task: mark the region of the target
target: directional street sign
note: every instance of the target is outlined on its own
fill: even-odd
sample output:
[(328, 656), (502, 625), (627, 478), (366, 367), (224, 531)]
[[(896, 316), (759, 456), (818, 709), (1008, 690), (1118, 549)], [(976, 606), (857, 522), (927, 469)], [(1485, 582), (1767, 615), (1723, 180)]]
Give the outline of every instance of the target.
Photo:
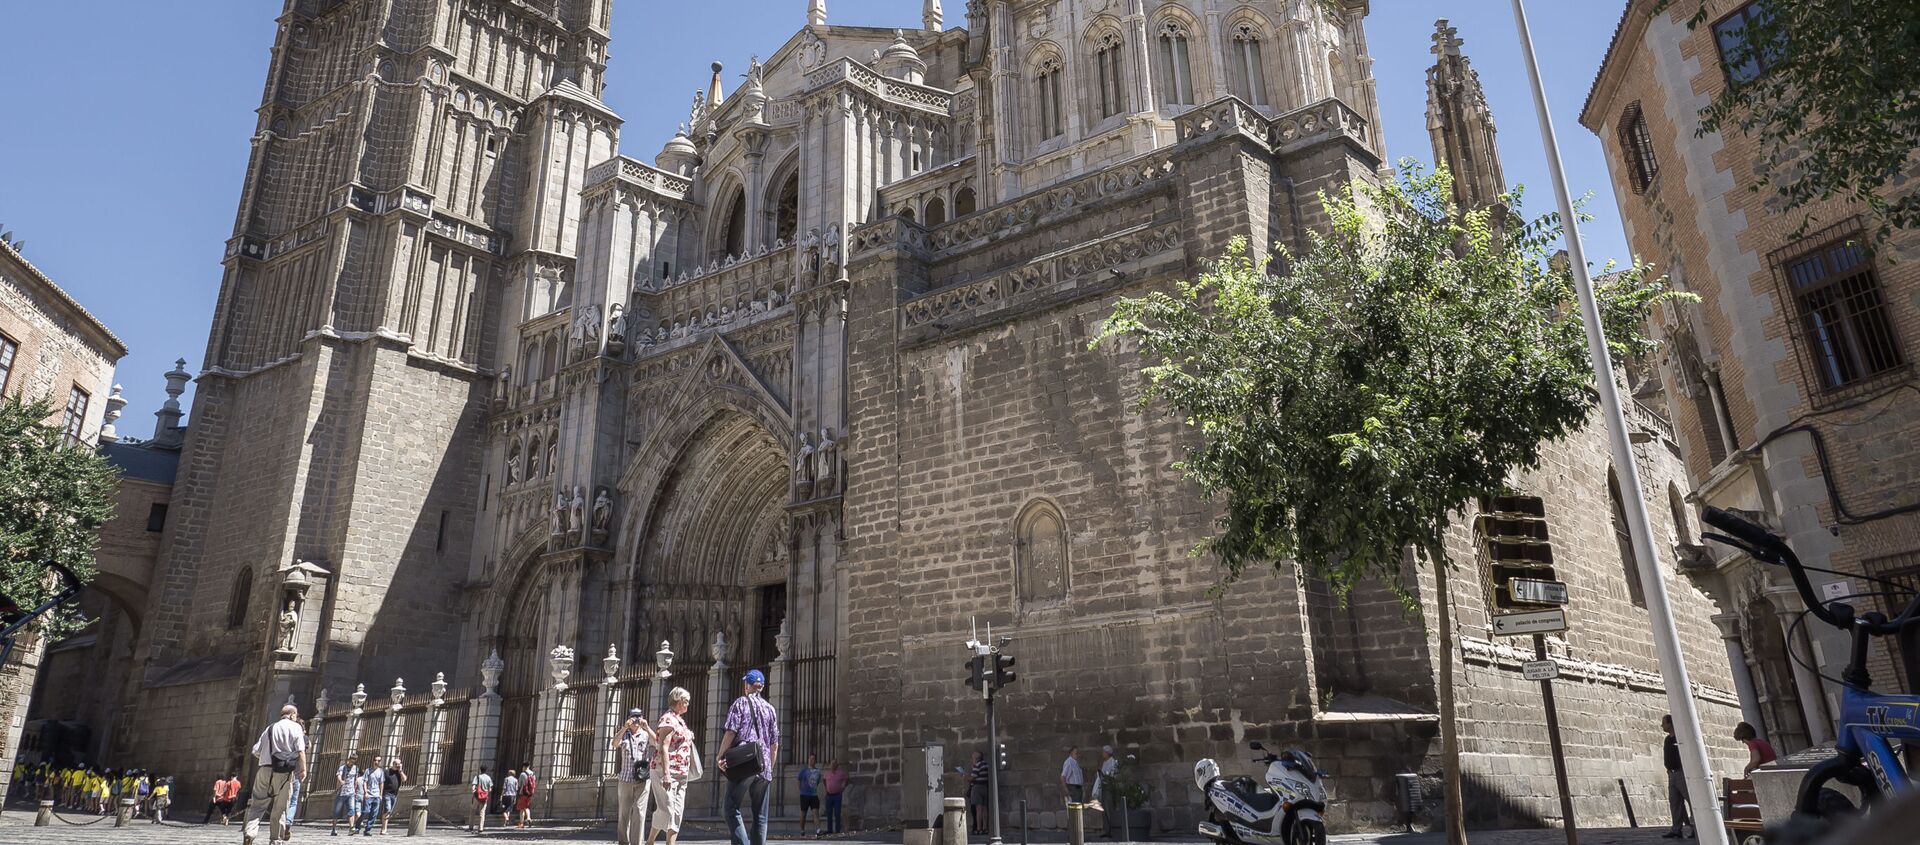
[(1559, 677), (1559, 665), (1553, 660), (1547, 659), (1527, 662), (1522, 665), (1524, 679), (1531, 681), (1543, 681)]
[(1545, 580), (1515, 578), (1508, 580), (1508, 591), (1514, 601), (1527, 604), (1546, 605), (1566, 605), (1569, 600), (1568, 588), (1564, 582)]
[(1549, 633), (1563, 631), (1568, 628), (1565, 610), (1557, 609), (1505, 614), (1494, 617), (1493, 634), (1503, 636), (1510, 636)]

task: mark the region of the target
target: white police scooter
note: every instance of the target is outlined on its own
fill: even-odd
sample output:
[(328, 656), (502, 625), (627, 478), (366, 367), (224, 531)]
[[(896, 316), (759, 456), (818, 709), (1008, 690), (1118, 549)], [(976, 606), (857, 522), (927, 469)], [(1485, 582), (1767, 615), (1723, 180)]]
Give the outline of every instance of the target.
[[(1218, 765), (1210, 758), (1200, 760), (1195, 766), (1195, 781), (1205, 796), (1207, 819), (1199, 824), (1199, 833), (1224, 845), (1326, 845), (1326, 830), (1320, 814), (1325, 811), (1326, 793), (1322, 780), (1329, 774), (1318, 769), (1310, 755), (1294, 748), (1279, 755), (1268, 753), (1254, 761), (1268, 766), (1264, 785), (1247, 776), (1221, 778)], [(1255, 752), (1265, 750), (1259, 741), (1248, 744)]]

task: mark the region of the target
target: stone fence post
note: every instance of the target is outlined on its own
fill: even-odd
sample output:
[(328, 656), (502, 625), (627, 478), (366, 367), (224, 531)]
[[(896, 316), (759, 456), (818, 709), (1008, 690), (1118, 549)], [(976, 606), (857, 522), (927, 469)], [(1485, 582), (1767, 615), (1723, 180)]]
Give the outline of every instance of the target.
[(376, 764), (383, 767), (389, 765), (391, 760), (397, 758), (405, 727), (405, 715), (403, 708), (407, 695), (407, 691), (402, 678), (396, 678), (395, 684), (390, 690), (390, 704), (385, 721), (382, 754)]
[(603, 673), (601, 715), (597, 728), (594, 747), (595, 761), (594, 770), (601, 779), (617, 776), (618, 755), (611, 750), (611, 743), (624, 720), (617, 683), (617, 678), (621, 663), (614, 645), (610, 644), (607, 655), (602, 662)]
[(342, 762), (358, 759), (362, 738), (364, 706), (368, 698), (363, 683), (357, 685), (350, 699), (351, 707), (348, 717), (346, 740), (343, 750)]
[[(783, 759), (797, 763), (804, 762), (797, 745), (789, 740), (792, 734), (793, 706), (798, 699), (794, 692), (792, 683), (793, 675), (790, 656), (791, 638), (787, 628), (787, 622), (784, 618), (775, 639), (777, 655), (769, 669), (770, 692), (769, 699), (776, 709), (777, 722)], [(776, 771), (776, 784), (784, 785), (777, 773), (783, 760), (773, 760)]]
[(546, 772), (550, 784), (565, 774), (570, 774), (570, 747), (563, 749), (561, 739), (567, 726), (571, 725), (572, 701), (566, 682), (574, 661), (574, 650), (564, 645), (556, 645), (549, 655), (550, 671), (554, 682), (552, 687), (542, 693), (535, 723), (534, 764), (537, 772)]
[(314, 714), (309, 723), (309, 730), (307, 741), (310, 756), (315, 755), (325, 749), (324, 741), (326, 734), (326, 717), (330, 702), (327, 690), (323, 687), (316, 699)]
[[(730, 645), (724, 632), (716, 632), (710, 652), (713, 661), (708, 675), (706, 737), (705, 764), (718, 774), (720, 744), (725, 731), (724, 727), (731, 700), (730, 693), (728, 656), (730, 652)], [(721, 783), (725, 783), (724, 775), (701, 778), (708, 784), (710, 812), (719, 813), (722, 793)]]
[(416, 776), (422, 788), (433, 785), (438, 785), (444, 768), (444, 748), (447, 713), (444, 697), (447, 687), (443, 673), (438, 673), (430, 688), (432, 697), (425, 714), (426, 722), (420, 768)]
[(490, 768), (494, 765), (499, 737), (501, 710), (501, 696), (495, 691), (505, 664), (495, 649), (482, 663), (483, 693), (469, 701), (468, 740), (463, 770), (470, 779), (483, 766)]

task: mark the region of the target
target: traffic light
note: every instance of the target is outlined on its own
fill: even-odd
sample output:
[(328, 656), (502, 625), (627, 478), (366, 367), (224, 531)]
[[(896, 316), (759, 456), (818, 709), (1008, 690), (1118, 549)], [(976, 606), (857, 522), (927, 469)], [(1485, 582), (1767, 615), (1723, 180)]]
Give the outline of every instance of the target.
[(1543, 502), (1539, 497), (1503, 496), (1489, 500), (1484, 512), (1476, 516), (1476, 528), (1488, 587), (1496, 612), (1529, 611), (1567, 604), (1566, 586), (1556, 576)]
[(1003, 688), (1015, 681), (1017, 676), (1013, 669), (1016, 661), (1012, 655), (996, 652), (993, 656), (994, 661), (993, 678), (993, 684), (996, 689)]
[(1003, 742), (997, 746), (997, 767), (1003, 771), (1010, 769), (1008, 748)]
[(971, 689), (981, 690), (984, 681), (985, 657), (977, 654), (969, 660), (967, 664), (969, 675), (967, 684)]

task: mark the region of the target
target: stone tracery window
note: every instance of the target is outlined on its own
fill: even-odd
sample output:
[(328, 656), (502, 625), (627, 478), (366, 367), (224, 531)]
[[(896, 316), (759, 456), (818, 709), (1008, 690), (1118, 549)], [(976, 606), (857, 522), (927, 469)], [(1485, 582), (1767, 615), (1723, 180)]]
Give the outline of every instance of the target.
[(1170, 20), (1162, 23), (1159, 34), (1160, 65), (1161, 69), (1160, 79), (1163, 103), (1191, 106), (1195, 100), (1189, 53), (1190, 36), (1186, 28), (1180, 21)]
[(776, 204), (775, 223), (775, 239), (791, 244), (795, 242), (798, 222), (798, 200), (799, 184), (797, 171), (789, 176), (782, 188)]
[(1022, 509), (1015, 522), (1015, 567), (1019, 600), (1024, 605), (1055, 603), (1065, 599), (1068, 591), (1068, 545), (1064, 519), (1056, 506), (1044, 500), (1035, 500)]
[(253, 581), (253, 571), (249, 566), (240, 570), (233, 585), (229, 600), (228, 615), (226, 622), (227, 629), (231, 630), (240, 628), (246, 619)]
[(1098, 91), (1095, 100), (1097, 104), (1099, 117), (1104, 118), (1119, 114), (1126, 110), (1124, 90), (1124, 56), (1122, 39), (1115, 33), (1107, 31), (1096, 40), (1095, 61), (1097, 72)]
[(1232, 27), (1227, 59), (1232, 93), (1254, 105), (1269, 105), (1262, 47), (1261, 31), (1252, 23), (1244, 21)]
[(1036, 75), (1039, 112), (1039, 139), (1044, 141), (1064, 134), (1064, 112), (1062, 106), (1062, 65), (1057, 57), (1049, 57), (1041, 62)]

